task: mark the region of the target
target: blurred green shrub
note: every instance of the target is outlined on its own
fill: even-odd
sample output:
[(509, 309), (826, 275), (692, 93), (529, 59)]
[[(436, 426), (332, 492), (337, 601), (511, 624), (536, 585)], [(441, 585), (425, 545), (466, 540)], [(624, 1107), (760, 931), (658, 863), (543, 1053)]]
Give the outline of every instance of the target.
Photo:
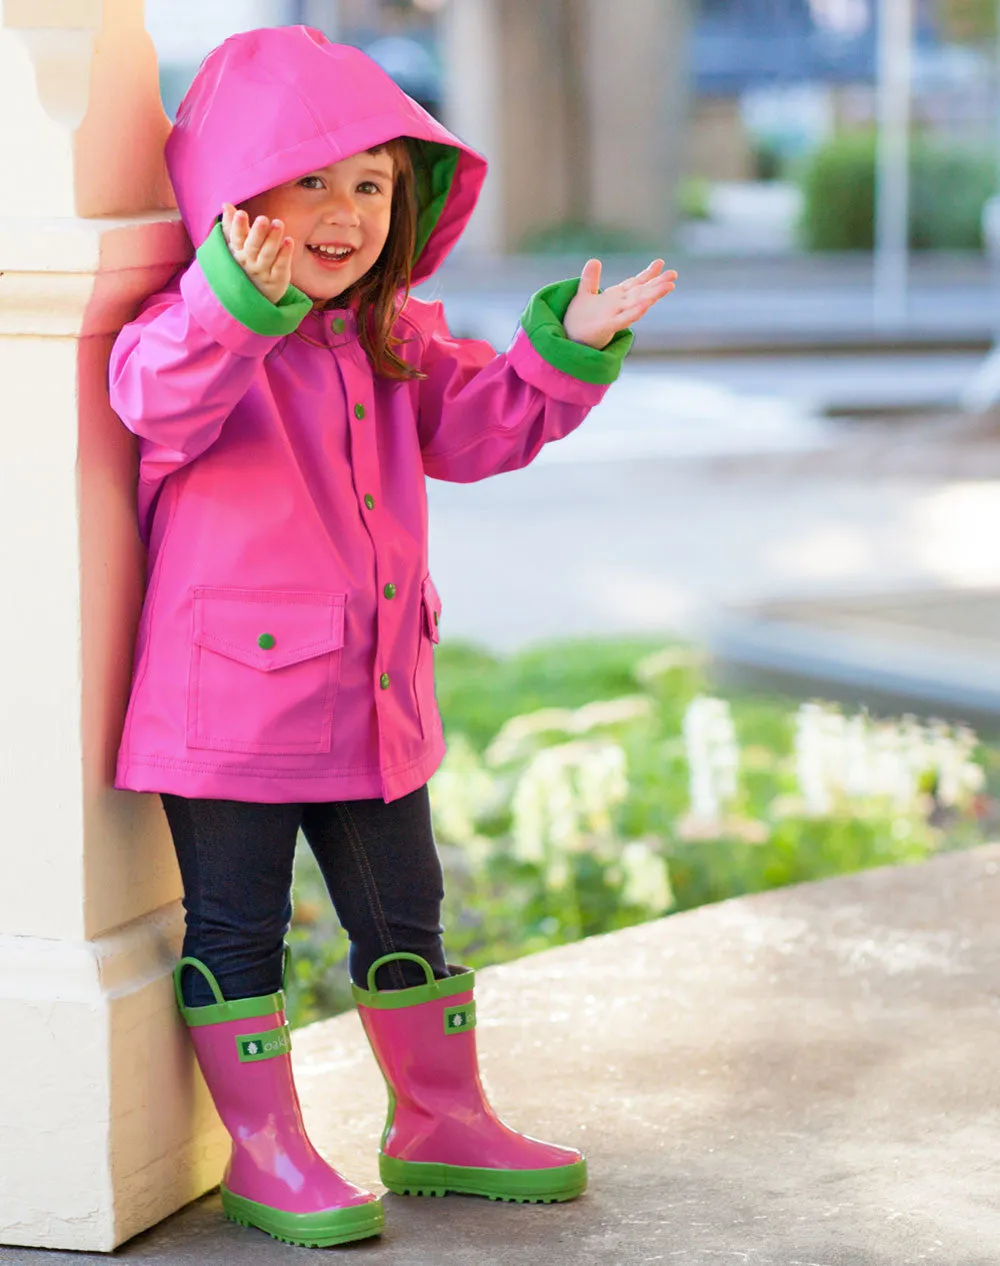
[(680, 180), (677, 190), (677, 211), (683, 220), (707, 220), (710, 216), (710, 184), (705, 178), (692, 176)]
[(520, 243), (519, 250), (527, 254), (554, 255), (570, 254), (574, 255), (597, 256), (608, 254), (646, 254), (655, 249), (654, 244), (635, 232), (623, 227), (575, 222), (562, 222), (536, 230), (524, 236)]
[(761, 136), (752, 143), (752, 159), (754, 178), (764, 182), (776, 181), (782, 177), (788, 164), (783, 147), (777, 140)]
[[(953, 148), (917, 136), (912, 144), (910, 164), (910, 245), (915, 249), (958, 250), (982, 250), (981, 214), (984, 203), (994, 192), (995, 166), (992, 159), (982, 154)], [(873, 132), (844, 134), (817, 150), (804, 165), (799, 178), (805, 199), (800, 233), (806, 248), (813, 251), (872, 250), (874, 238), (876, 147)]]

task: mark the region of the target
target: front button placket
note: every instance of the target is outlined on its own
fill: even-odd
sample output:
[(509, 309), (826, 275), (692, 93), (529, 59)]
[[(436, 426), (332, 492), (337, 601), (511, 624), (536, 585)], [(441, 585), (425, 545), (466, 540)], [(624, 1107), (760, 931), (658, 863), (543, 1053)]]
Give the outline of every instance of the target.
[(391, 674), (408, 666), (396, 663), (392, 649), (398, 642), (398, 624), (406, 615), (400, 603), (390, 601), (397, 594), (398, 584), (387, 577), (398, 576), (398, 553), (393, 540), (393, 518), (383, 499), (377, 430), (377, 415), (374, 405), (370, 372), (356, 341), (351, 340), (352, 353), (340, 361), (346, 400), (353, 482), (359, 498), (360, 517), (371, 544), (373, 553), (371, 574), (372, 597), (381, 596), (375, 605), (375, 653), (377, 666), (374, 684), (375, 703), (380, 737), (380, 762), (387, 757), (381, 747), (382, 735), (392, 733), (398, 724), (397, 716), (406, 692), (392, 687)]

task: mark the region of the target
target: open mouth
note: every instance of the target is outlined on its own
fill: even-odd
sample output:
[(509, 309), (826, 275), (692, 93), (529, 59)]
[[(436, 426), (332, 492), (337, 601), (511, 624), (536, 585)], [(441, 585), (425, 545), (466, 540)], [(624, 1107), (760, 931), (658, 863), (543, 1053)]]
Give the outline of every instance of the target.
[(355, 252), (354, 248), (346, 246), (307, 245), (307, 249), (316, 258), (327, 264), (341, 264), (347, 261)]

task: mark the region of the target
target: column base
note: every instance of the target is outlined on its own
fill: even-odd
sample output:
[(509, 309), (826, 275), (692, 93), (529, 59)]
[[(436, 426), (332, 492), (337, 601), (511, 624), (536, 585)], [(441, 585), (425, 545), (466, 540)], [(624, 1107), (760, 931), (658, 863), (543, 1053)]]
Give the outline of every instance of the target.
[(182, 939), (183, 915), (178, 901), (91, 942), (68, 942), (25, 936), (0, 936), (0, 1145), (5, 1177), (0, 1187), (0, 1242), (10, 1245), (108, 1252), (215, 1186), (221, 1177), (230, 1146), (199, 1073), (174, 1001), (170, 974)]

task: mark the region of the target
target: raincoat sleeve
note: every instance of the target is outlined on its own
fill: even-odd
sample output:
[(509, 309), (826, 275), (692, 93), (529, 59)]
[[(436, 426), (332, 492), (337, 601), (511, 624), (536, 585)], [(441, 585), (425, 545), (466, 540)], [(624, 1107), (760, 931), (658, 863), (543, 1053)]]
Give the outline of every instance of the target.
[(203, 454), (218, 437), (229, 414), (248, 389), (265, 355), (300, 323), (312, 303), (293, 287), (277, 306), (261, 294), (232, 257), (218, 224), (177, 284), (147, 301), (136, 320), (123, 328), (112, 349), (109, 370), (111, 404), (124, 423), (140, 440), (140, 511), (149, 504), (165, 477)]
[(519, 329), (507, 351), (499, 356), (486, 341), (455, 339), (447, 328), (441, 304), (424, 305), (431, 310), (423, 324), (424, 342), (421, 369), (426, 377), (419, 385), (418, 425), (425, 472), (428, 476), (454, 482), (470, 482), (529, 465), (544, 444), (572, 433), (615, 380), (632, 341), (631, 331), (620, 331), (606, 348), (598, 350), (568, 340), (561, 321), (578, 287), (578, 277), (546, 287), (535, 294), (522, 315)]

